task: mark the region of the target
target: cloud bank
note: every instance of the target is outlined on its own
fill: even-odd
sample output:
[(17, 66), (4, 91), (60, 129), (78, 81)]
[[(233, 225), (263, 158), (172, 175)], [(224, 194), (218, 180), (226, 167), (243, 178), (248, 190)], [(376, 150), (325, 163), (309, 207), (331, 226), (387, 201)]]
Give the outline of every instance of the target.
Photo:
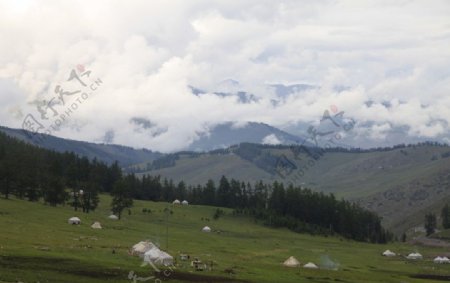
[[(20, 127), (27, 114), (40, 118), (36, 106), (54, 97), (56, 85), (68, 88), (75, 87), (68, 79), (72, 69), (80, 65), (91, 71), (89, 79), (101, 78), (102, 85), (71, 114), (53, 134), (61, 137), (98, 142), (110, 142), (168, 152), (184, 148), (213, 125), (230, 121), (241, 123), (249, 121), (262, 122), (285, 129), (294, 128), (300, 125), (317, 123), (324, 111), (334, 105), (358, 122), (352, 138), (355, 146), (387, 144), (391, 133), (403, 129), (402, 142), (423, 138), (446, 141), (449, 133), (450, 113), (450, 3), (446, 1), (422, 1), (201, 1), (85, 1), (81, 2), (57, 1), (0, 1), (0, 101), (0, 118), (4, 126)], [(271, 84), (303, 84), (316, 86), (281, 97), (272, 89)], [(244, 103), (238, 96), (214, 94), (218, 92), (239, 92), (251, 93), (252, 99)], [(204, 90), (204, 94), (196, 95), (191, 87)], [(41, 123), (47, 127), (52, 122), (45, 120)]]

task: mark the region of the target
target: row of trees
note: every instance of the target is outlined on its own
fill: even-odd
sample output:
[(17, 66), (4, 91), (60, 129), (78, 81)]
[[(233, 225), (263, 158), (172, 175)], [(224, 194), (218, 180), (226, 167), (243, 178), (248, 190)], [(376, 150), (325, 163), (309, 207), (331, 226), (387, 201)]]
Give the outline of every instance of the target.
[(343, 200), (338, 200), (331, 194), (329, 195), (290, 185), (286, 187), (283, 183), (266, 184), (261, 181), (253, 184), (243, 182), (233, 179), (229, 180), (223, 175), (217, 185), (211, 179), (204, 185), (188, 186), (182, 181), (176, 184), (171, 180), (162, 179), (158, 176), (145, 175), (141, 179), (130, 173), (123, 179), (126, 189), (133, 198), (156, 201), (172, 201), (176, 199), (187, 199), (194, 204), (210, 205), (223, 207), (234, 208), (236, 214), (243, 214), (250, 215), (262, 221), (267, 225), (278, 227), (286, 227), (294, 231), (324, 234), (339, 234), (345, 237), (357, 240), (381, 243), (392, 240), (393, 235), (382, 228), (380, 219), (377, 215), (354, 204)]
[(442, 209), (441, 211), (442, 225), (444, 229), (450, 229), (450, 208), (448, 204), (446, 204)]
[[(46, 203), (53, 206), (68, 203), (76, 210), (80, 209), (84, 212), (88, 213), (96, 208), (99, 202), (98, 193), (103, 192), (110, 192), (113, 196), (120, 195), (123, 188), (121, 181), (123, 179), (121, 169), (116, 162), (109, 166), (95, 159), (91, 161), (85, 157), (81, 158), (73, 153), (59, 153), (34, 146), (0, 133), (0, 192), (6, 199), (11, 195), (31, 201), (37, 201), (41, 199)], [(116, 205), (113, 201), (113, 211), (124, 205)], [(125, 201), (126, 206), (130, 206), (130, 199)]]
[(112, 211), (120, 217), (123, 210), (132, 206), (134, 199), (172, 202), (175, 198), (188, 200), (194, 204), (211, 205), (236, 209), (234, 213), (251, 215), (268, 225), (288, 228), (298, 232), (304, 232), (328, 234), (336, 233), (360, 241), (385, 242), (391, 239), (391, 235), (381, 227), (380, 220), (376, 215), (350, 202), (335, 199), (334, 195), (327, 195), (291, 185), (286, 187), (281, 183), (266, 184), (262, 182), (252, 184), (222, 177), (217, 185), (211, 179), (204, 185), (188, 186), (182, 181), (175, 184), (172, 180), (164, 179), (158, 176), (145, 175), (139, 178), (133, 174), (123, 175), (117, 163), (108, 166), (101, 162), (79, 157), (72, 153), (58, 153), (33, 146), (0, 133), (0, 174), (1, 192), (7, 199), (10, 194), (33, 201), (41, 200), (53, 206), (68, 203), (78, 210), (88, 213), (96, 208), (99, 202), (98, 193), (107, 192), (112, 195)]
[[(436, 214), (435, 214), (431, 212), (425, 215), (425, 218), (424, 227), (426, 231), (426, 235), (428, 236), (434, 233), (437, 227), (437, 223), (438, 223), (437, 219)], [(445, 229), (450, 229), (450, 208), (449, 204), (446, 204), (441, 210), (441, 215), (442, 227)]]

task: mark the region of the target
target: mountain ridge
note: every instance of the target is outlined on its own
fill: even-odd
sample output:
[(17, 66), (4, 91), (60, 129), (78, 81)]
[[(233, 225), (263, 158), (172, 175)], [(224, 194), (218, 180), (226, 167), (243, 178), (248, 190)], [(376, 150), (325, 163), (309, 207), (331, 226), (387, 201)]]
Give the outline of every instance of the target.
[(108, 164), (118, 161), (121, 166), (128, 166), (132, 164), (154, 160), (162, 156), (164, 154), (145, 149), (136, 149), (126, 146), (111, 144), (102, 144), (66, 139), (44, 134), (32, 134), (32, 133), (22, 129), (16, 129), (0, 126), (0, 131), (10, 136), (34, 145), (59, 152), (71, 151), (78, 155), (87, 157), (91, 159), (95, 158)]
[(311, 144), (301, 137), (294, 135), (267, 124), (258, 122), (248, 122), (242, 125), (238, 125), (232, 122), (227, 122), (212, 126), (207, 132), (200, 134), (200, 137), (188, 146), (185, 150), (198, 151), (208, 151), (222, 148), (226, 148), (241, 143), (257, 143), (261, 144), (266, 143), (283, 144), (287, 145), (292, 144)]

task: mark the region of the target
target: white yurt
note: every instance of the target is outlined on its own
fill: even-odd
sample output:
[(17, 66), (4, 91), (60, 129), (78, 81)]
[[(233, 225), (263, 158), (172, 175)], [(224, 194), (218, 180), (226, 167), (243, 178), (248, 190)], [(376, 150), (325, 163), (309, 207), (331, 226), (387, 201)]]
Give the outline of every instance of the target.
[(206, 226), (202, 228), (202, 232), (207, 232), (207, 233), (211, 232), (211, 228), (208, 226)]
[(318, 266), (315, 264), (311, 262), (309, 262), (303, 266), (303, 268), (316, 269), (318, 269)]
[(435, 263), (443, 264), (446, 263), (450, 263), (450, 260), (446, 257), (441, 257), (440, 256), (436, 257), (433, 261)]
[(181, 202), (177, 199), (175, 199), (172, 204), (177, 205), (181, 204), (179, 203)]
[(188, 201), (187, 200), (183, 200), (181, 204), (184, 205), (189, 205)]
[(294, 257), (293, 256), (289, 257), (287, 260), (286, 259), (283, 263), (284, 266), (291, 267), (296, 267), (300, 266), (300, 262)]
[(411, 253), (405, 258), (412, 260), (418, 260), (423, 258), (423, 256), (419, 253)]
[(383, 252), (382, 255), (388, 257), (392, 257), (397, 255), (393, 252), (389, 250), (387, 250)]
[(113, 214), (107, 217), (112, 220), (118, 220), (119, 219), (118, 216), (117, 216)]
[(72, 217), (68, 219), (68, 224), (77, 225), (81, 224), (81, 222), (80, 218), (76, 217)]
[(91, 225), (91, 228), (96, 229), (102, 229), (102, 227), (100, 223), (100, 222), (97, 221), (95, 222)]
[(144, 261), (147, 262), (152, 263), (156, 265), (160, 265), (167, 266), (173, 265), (173, 257), (167, 253), (154, 246), (154, 247), (145, 252), (144, 257)]
[(131, 254), (133, 255), (144, 256), (145, 252), (155, 247), (155, 245), (151, 242), (147, 241), (141, 241), (133, 246), (131, 250)]

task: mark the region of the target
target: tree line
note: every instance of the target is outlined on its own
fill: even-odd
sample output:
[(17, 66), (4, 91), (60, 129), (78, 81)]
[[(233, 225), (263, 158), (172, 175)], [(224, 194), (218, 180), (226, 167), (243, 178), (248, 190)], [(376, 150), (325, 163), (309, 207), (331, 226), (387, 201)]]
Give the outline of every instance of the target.
[[(437, 217), (435, 213), (431, 212), (430, 212), (425, 215), (424, 227), (426, 231), (426, 235), (428, 236), (434, 233), (435, 232), (438, 225)], [(450, 229), (450, 207), (448, 203), (442, 207), (440, 215), (441, 217), (441, 224), (443, 229)]]
[(0, 133), (0, 193), (7, 198), (12, 194), (19, 198), (35, 201), (41, 200), (50, 205), (68, 204), (87, 213), (96, 209), (99, 201), (98, 193), (103, 192), (110, 193), (113, 197), (111, 205), (112, 211), (120, 217), (123, 210), (132, 206), (134, 199), (171, 202), (175, 199), (186, 200), (193, 204), (197, 204), (233, 208), (236, 215), (249, 215), (267, 225), (275, 227), (286, 227), (297, 232), (306, 232), (316, 234), (338, 234), (355, 240), (382, 243), (392, 239), (392, 234), (382, 228), (380, 219), (377, 215), (345, 200), (338, 200), (331, 194), (325, 194), (296, 186), (279, 183), (266, 184), (261, 181), (253, 184), (223, 177), (216, 185), (211, 179), (205, 185), (188, 186), (182, 181), (177, 183), (157, 176), (144, 175), (139, 177), (133, 174), (123, 174), (119, 165), (115, 163), (109, 166), (99, 161), (77, 156), (73, 153), (59, 153), (33, 146)]
[(103, 192), (110, 192), (114, 195), (120, 185), (118, 181), (122, 179), (122, 172), (117, 162), (109, 166), (95, 159), (91, 160), (85, 157), (80, 157), (70, 152), (61, 153), (41, 148), (10, 137), (0, 132), (0, 193), (7, 199), (11, 194), (21, 199), (26, 199), (30, 201), (38, 201), (42, 199), (44, 203), (54, 206), (62, 204), (68, 204), (73, 206), (75, 210), (79, 209), (88, 214), (90, 210), (95, 210), (99, 202), (98, 193)]

